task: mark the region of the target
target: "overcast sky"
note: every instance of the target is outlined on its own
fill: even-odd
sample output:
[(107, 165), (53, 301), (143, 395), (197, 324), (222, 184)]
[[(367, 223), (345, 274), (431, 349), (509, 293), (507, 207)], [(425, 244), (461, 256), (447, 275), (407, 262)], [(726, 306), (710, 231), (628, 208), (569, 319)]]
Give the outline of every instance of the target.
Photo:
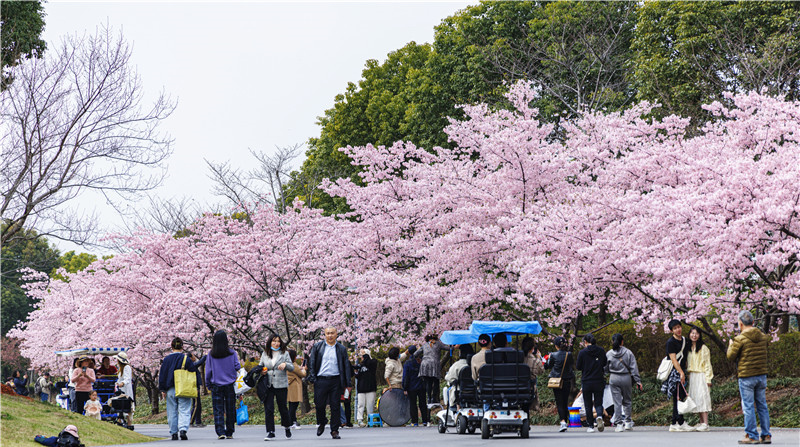
[[(168, 178), (156, 194), (164, 198), (188, 196), (203, 204), (214, 201), (204, 159), (219, 161), (231, 160), (235, 166), (246, 167), (252, 160), (247, 148), (265, 150), (306, 142), (309, 137), (318, 136), (317, 117), (333, 105), (335, 95), (344, 91), (347, 83), (358, 81), (367, 59), (385, 60), (387, 53), (400, 48), (411, 41), (432, 43), (435, 27), (443, 19), (473, 2), (156, 2), (70, 2), (50, 0), (45, 4), (46, 18), (45, 41), (55, 43), (65, 34), (94, 32), (99, 25), (106, 24), (121, 30), (133, 47), (132, 59), (142, 79), (145, 91), (153, 94), (163, 89), (178, 100), (178, 108), (162, 127), (175, 139), (174, 153), (169, 160)], [(110, 209), (97, 205), (98, 199), (87, 194), (75, 204), (85, 210), (96, 209), (104, 226), (110, 228), (119, 224)], [(77, 249), (72, 244), (56, 242), (62, 250)]]

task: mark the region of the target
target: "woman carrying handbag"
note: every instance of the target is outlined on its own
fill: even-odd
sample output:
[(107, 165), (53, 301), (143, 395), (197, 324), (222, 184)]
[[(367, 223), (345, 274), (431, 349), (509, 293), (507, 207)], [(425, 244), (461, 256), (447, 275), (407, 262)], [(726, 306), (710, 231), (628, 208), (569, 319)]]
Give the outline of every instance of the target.
[(264, 397), (265, 423), (267, 435), (265, 441), (275, 439), (275, 426), (274, 411), (276, 402), (281, 418), (281, 424), (285, 430), (285, 435), (287, 439), (292, 437), (291, 428), (292, 422), (287, 405), (289, 380), (286, 372), (296, 370), (284, 343), (279, 335), (273, 334), (267, 340), (265, 350), (262, 354), (259, 364), (262, 368), (261, 375), (268, 379)]
[(555, 401), (560, 419), (560, 427), (559, 432), (567, 432), (569, 418), (568, 407), (568, 402), (571, 389), (575, 381), (573, 356), (567, 350), (567, 344), (565, 339), (559, 336), (555, 338), (554, 343), (558, 351), (551, 353), (547, 359), (546, 369), (551, 369), (547, 387), (553, 389)]

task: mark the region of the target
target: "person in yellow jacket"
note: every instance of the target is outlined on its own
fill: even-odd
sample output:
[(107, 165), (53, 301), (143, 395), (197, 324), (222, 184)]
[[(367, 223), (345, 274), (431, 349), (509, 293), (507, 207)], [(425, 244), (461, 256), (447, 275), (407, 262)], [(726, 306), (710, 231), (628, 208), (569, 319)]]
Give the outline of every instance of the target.
[(694, 326), (690, 331), (689, 336), (691, 343), (691, 347), (689, 351), (687, 366), (688, 378), (688, 394), (696, 404), (696, 409), (692, 412), (699, 413), (700, 423), (693, 429), (696, 431), (709, 431), (708, 420), (708, 414), (711, 410), (711, 403), (710, 388), (712, 383), (713, 375), (709, 348), (704, 344), (700, 330)]
[[(737, 372), (743, 412), (746, 436), (738, 444), (771, 444), (771, 437), (769, 415), (765, 394), (767, 383), (767, 349), (769, 338), (754, 326), (754, 317), (748, 310), (741, 310), (738, 316), (738, 324), (741, 333), (731, 341), (727, 353), (728, 361), (738, 361), (738, 368)], [(756, 412), (760, 421), (761, 429), (760, 440), (756, 422)]]

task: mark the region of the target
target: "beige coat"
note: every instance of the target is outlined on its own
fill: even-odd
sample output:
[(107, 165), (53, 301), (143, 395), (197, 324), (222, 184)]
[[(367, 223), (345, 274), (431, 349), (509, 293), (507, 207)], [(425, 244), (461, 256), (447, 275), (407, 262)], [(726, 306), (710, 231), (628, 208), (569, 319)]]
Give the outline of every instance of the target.
[(384, 377), (388, 383), (391, 388), (400, 388), (402, 385), (402, 374), (403, 368), (401, 363), (397, 360), (387, 358), (385, 361), (385, 370)]
[(289, 384), (287, 402), (302, 402), (303, 398), (302, 393), (302, 379), (307, 375), (300, 366), (296, 365), (294, 371), (287, 371), (288, 382)]

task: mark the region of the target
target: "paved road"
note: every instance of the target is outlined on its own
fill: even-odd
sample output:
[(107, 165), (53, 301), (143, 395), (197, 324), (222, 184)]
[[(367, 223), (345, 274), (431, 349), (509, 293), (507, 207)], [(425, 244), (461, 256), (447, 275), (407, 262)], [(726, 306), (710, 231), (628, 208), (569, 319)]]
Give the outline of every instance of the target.
[[(503, 447), (516, 446), (526, 446), (581, 447), (605, 445), (616, 447), (636, 447), (643, 446), (684, 447), (695, 446), (710, 447), (719, 446), (732, 447), (737, 445), (737, 440), (743, 438), (743, 430), (731, 428), (713, 428), (709, 433), (668, 433), (664, 427), (636, 427), (634, 431), (619, 433), (609, 429), (602, 433), (587, 433), (583, 430), (573, 429), (565, 433), (558, 433), (556, 427), (538, 426), (531, 428), (531, 439), (524, 440), (512, 435), (505, 435), (483, 441), (478, 434), (460, 435), (453, 433), (439, 434), (436, 428), (431, 427), (425, 428), (421, 427), (345, 429), (341, 430), (342, 440), (332, 440), (328, 432), (319, 438), (315, 437), (315, 427), (305, 426), (300, 430), (295, 430), (291, 441), (284, 438), (282, 430), (277, 433), (277, 437), (271, 443), (301, 446), (348, 446), (379, 447), (406, 446), (416, 443), (422, 446), (478, 446), (499, 445)], [(165, 444), (177, 447), (213, 446), (242, 447), (263, 446), (268, 443), (263, 441), (265, 434), (263, 426), (238, 426), (233, 440), (217, 440), (212, 427), (189, 429), (189, 442), (165, 440), (140, 445), (154, 447)], [(800, 429), (773, 429), (773, 446), (800, 447)], [(168, 436), (168, 428), (164, 425), (136, 425), (136, 431), (154, 437)]]

